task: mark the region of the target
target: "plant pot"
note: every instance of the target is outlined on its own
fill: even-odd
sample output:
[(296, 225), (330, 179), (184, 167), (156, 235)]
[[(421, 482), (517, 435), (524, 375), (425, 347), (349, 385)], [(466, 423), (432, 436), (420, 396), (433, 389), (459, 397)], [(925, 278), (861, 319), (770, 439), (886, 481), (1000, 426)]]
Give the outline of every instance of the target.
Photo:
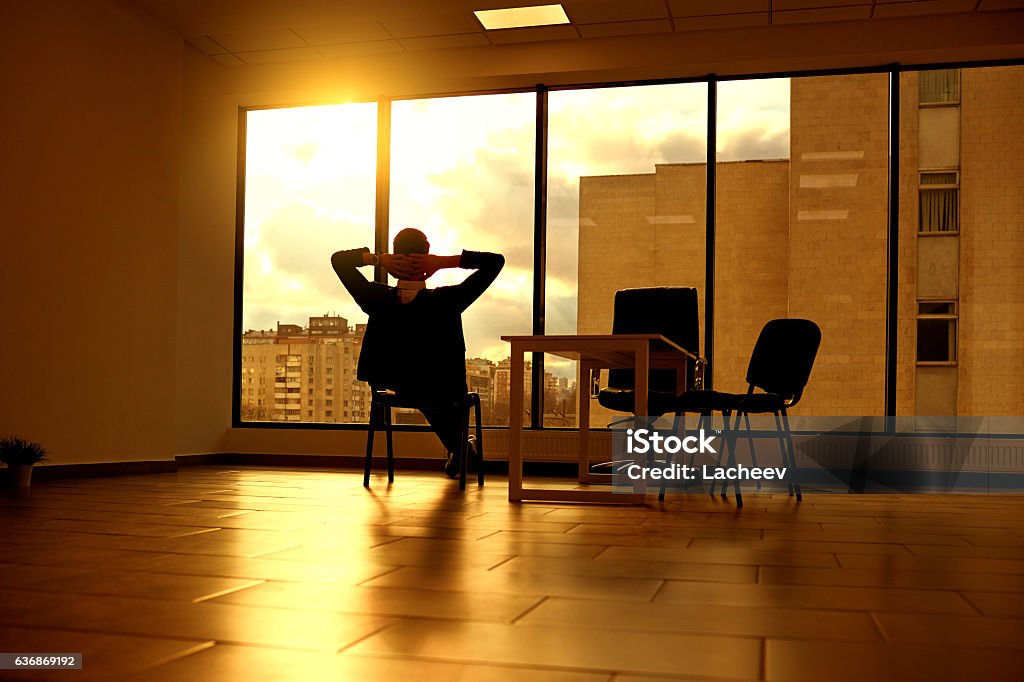
[(33, 465), (30, 464), (26, 465), (17, 465), (10, 468), (12, 469), (11, 474), (13, 486), (17, 488), (29, 488), (31, 484)]

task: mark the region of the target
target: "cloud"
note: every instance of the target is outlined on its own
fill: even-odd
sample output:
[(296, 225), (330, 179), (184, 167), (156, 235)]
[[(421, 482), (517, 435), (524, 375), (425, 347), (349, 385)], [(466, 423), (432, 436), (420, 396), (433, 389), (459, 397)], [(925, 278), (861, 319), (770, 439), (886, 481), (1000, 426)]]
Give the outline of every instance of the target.
[(246, 328), (265, 328), (279, 321), (304, 325), (310, 315), (319, 315), (332, 310), (345, 310), (350, 321), (365, 321), (365, 317), (351, 301), (330, 264), (330, 256), (334, 251), (373, 245), (372, 225), (337, 219), (298, 199), (273, 208), (259, 227), (259, 237), (246, 247), (244, 271), (244, 308), (243, 323)]
[(774, 159), (789, 158), (789, 130), (781, 130), (766, 131), (760, 130), (741, 130), (733, 133), (718, 149), (718, 160), (723, 161), (738, 161), (760, 159)]

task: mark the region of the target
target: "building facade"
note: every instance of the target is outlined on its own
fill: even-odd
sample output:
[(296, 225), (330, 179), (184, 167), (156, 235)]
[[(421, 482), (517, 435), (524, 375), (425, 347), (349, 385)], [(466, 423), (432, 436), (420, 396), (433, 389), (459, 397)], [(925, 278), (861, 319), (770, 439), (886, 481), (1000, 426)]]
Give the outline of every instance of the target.
[(242, 339), (241, 408), (243, 421), (272, 421), (350, 423), (366, 423), (369, 417), (370, 393), (368, 385), (356, 379), (356, 371), (365, 325), (349, 326), (345, 318), (334, 316), (310, 317), (308, 327), (279, 324), (277, 330), (259, 330), (246, 332)]

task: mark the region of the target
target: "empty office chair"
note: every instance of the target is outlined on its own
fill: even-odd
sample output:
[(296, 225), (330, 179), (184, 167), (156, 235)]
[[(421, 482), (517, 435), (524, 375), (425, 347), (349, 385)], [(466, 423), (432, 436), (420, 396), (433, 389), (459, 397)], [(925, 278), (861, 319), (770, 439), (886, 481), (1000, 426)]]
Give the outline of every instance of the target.
[[(416, 405), (402, 403), (392, 390), (373, 389), (372, 394), (369, 424), (364, 465), (364, 486), (368, 488), (372, 464), (374, 436), (376, 431), (384, 429), (386, 437), (388, 483), (394, 482), (394, 466), (392, 424), (392, 409), (396, 407), (416, 407)], [(475, 409), (476, 462), (478, 485), (484, 485), (483, 462), (483, 446), (480, 397), (478, 393), (468, 392), (465, 397), (462, 413), (464, 416), (461, 435), (462, 453), (459, 480), (459, 490), (465, 490), (469, 460), (469, 451), (470, 411)]]
[[(684, 393), (675, 402), (675, 409), (690, 412), (698, 412), (706, 416), (718, 411), (723, 414), (724, 433), (730, 466), (735, 466), (735, 443), (741, 415), (744, 419), (751, 414), (774, 414), (784, 465), (796, 469), (795, 456), (789, 424), (787, 410), (799, 402), (808, 381), (821, 340), (820, 328), (813, 321), (802, 319), (776, 319), (768, 322), (761, 331), (751, 356), (746, 377), (748, 391), (744, 395), (707, 390), (695, 390)], [(743, 506), (739, 483), (735, 480), (734, 485), (737, 506)], [(790, 485), (789, 492), (802, 500), (801, 487)], [(735, 413), (735, 424), (730, 425), (730, 418)], [(754, 457), (753, 443), (751, 439), (751, 452)], [(746, 419), (749, 438), (750, 425)], [(714, 483), (710, 491), (714, 494)]]
[[(679, 394), (699, 386), (703, 375), (705, 359), (699, 356), (699, 312), (696, 289), (685, 287), (653, 287), (618, 290), (615, 295), (612, 334), (660, 334), (697, 356), (697, 361), (687, 363), (684, 382), (680, 385), (676, 369), (653, 369), (649, 371), (648, 388), (648, 415), (657, 417), (675, 411), (675, 428), (685, 430), (684, 415), (674, 406)], [(608, 409), (635, 414), (634, 372), (629, 369), (609, 369), (608, 384), (599, 390), (597, 398), (600, 405)], [(598, 466), (616, 466), (620, 462), (610, 462)], [(662, 486), (658, 499), (664, 499), (665, 490)], [(621, 424), (621, 420), (608, 425)]]
[[(699, 356), (699, 315), (696, 289), (680, 287), (654, 287), (618, 290), (615, 295), (612, 334), (660, 334), (692, 353)], [(696, 363), (688, 363), (684, 385), (679, 385), (676, 369), (651, 369), (649, 375), (648, 414), (661, 415), (677, 411), (675, 405), (678, 395), (693, 387), (702, 359)], [(633, 413), (635, 403), (633, 370), (628, 369), (611, 369), (608, 373), (608, 385), (600, 389), (597, 397), (600, 405), (611, 410)]]

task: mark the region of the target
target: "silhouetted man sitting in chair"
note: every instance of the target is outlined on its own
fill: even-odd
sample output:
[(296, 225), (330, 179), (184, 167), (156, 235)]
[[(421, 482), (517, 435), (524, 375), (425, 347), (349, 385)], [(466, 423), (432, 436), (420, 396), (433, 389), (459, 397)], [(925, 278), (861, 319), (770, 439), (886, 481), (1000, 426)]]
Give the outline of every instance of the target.
[[(467, 251), (455, 256), (440, 256), (429, 252), (430, 245), (424, 232), (406, 227), (394, 237), (392, 254), (373, 254), (366, 248), (335, 252), (330, 259), (337, 275), (360, 307), (369, 317), (357, 370), (357, 378), (370, 384), (373, 390), (391, 389), (400, 404), (417, 407), (424, 415), (448, 452), (445, 471), (450, 477), (458, 476), (461, 463), (461, 424), (464, 417), (460, 410), (467, 393), (464, 338), (461, 315), (494, 281), (505, 263), (501, 254)], [(460, 284), (429, 289), (424, 282), (439, 269), (459, 268), (476, 270)], [(399, 281), (396, 287), (368, 281), (358, 270), (359, 266), (378, 265)], [(475, 444), (470, 440), (470, 457), (475, 453)]]

